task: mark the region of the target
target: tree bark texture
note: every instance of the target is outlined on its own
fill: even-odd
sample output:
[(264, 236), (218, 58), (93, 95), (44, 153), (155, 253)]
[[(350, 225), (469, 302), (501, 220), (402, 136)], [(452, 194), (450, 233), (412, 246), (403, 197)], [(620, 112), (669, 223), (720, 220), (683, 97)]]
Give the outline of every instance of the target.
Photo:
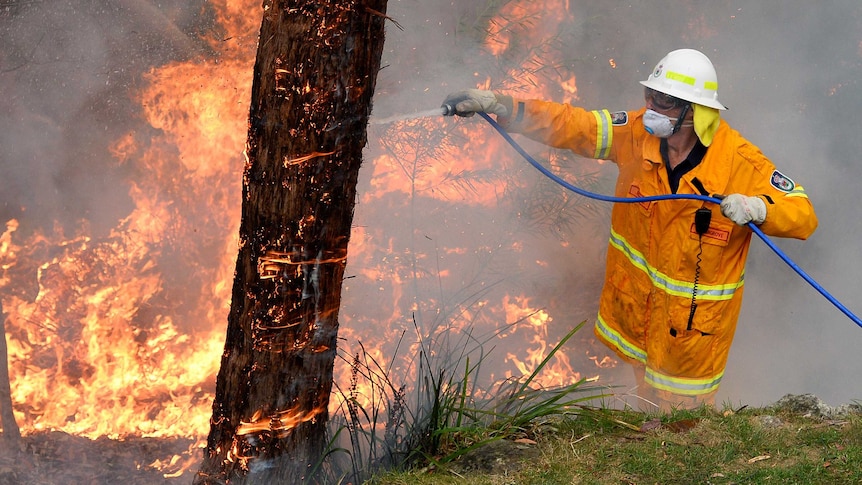
[(6, 339), (5, 320), (5, 314), (3, 310), (2, 302), (0, 302), (0, 424), (2, 424), (4, 442), (8, 443), (15, 443), (21, 439), (20, 430), (14, 415), (11, 394), (11, 389), (8, 365), (8, 352)]
[(195, 483), (303, 483), (311, 480), (311, 469), (321, 460), (326, 446), (326, 429), (336, 347), (341, 288), (354, 209), (357, 178), (367, 137), (366, 128), (383, 47), (386, 0), (266, 0), (254, 70), (243, 186), (243, 200), (239, 248), (224, 352), (218, 377), (206, 453)]

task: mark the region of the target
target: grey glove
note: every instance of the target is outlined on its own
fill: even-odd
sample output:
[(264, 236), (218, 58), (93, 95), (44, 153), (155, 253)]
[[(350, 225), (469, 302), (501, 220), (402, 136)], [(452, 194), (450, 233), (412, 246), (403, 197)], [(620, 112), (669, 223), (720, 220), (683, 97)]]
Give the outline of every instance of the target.
[(761, 198), (752, 196), (746, 196), (736, 193), (727, 195), (720, 203), (720, 207), (722, 214), (738, 225), (744, 225), (751, 221), (757, 224), (763, 223), (766, 217), (766, 207), (764, 202)]
[(512, 111), (513, 99), (509, 96), (495, 94), (491, 91), (475, 89), (468, 89), (468, 90), (456, 92), (447, 96), (443, 103), (444, 114), (448, 116), (456, 115), (464, 117), (469, 117), (478, 112), (484, 112), (493, 114), (504, 117), (508, 116)]

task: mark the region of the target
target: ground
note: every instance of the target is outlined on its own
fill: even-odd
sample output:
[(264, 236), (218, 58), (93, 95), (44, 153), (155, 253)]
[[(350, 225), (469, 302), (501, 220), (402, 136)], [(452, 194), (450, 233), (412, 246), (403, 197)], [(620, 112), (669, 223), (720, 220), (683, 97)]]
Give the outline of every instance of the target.
[[(189, 484), (198, 468), (202, 450), (195, 447), (194, 440), (178, 438), (151, 438), (129, 437), (122, 439), (101, 438), (93, 440), (55, 431), (34, 433), (21, 438), (20, 442), (0, 448), (0, 485), (13, 484), (56, 485), (77, 484), (97, 485), (121, 483), (125, 485)], [(453, 465), (453, 469), (461, 473), (475, 472), (505, 475), (518, 469), (524, 461), (535, 458), (536, 448), (525, 442), (497, 441), (466, 454)], [(811, 394), (799, 395), (787, 395), (777, 402), (776, 406), (804, 416), (829, 419), (847, 412), (861, 412), (859, 403), (831, 408)], [(771, 422), (763, 421), (764, 426), (772, 426)], [(768, 420), (771, 416), (761, 416), (761, 420)]]
[[(18, 443), (5, 445), (0, 454), (0, 485), (25, 483), (37, 485), (76, 484), (99, 485), (103, 484), (146, 485), (180, 483), (189, 484), (196, 469), (201, 451), (194, 448), (193, 440), (184, 439), (148, 438), (131, 437), (123, 439), (100, 438), (95, 440), (79, 437), (56, 431), (37, 433), (22, 437)], [(181, 475), (173, 476), (186, 469)]]

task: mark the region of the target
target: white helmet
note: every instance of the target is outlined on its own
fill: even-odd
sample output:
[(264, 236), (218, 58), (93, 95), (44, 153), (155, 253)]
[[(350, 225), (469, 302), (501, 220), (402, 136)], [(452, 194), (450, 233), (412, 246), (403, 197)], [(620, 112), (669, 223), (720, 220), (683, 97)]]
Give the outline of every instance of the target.
[(679, 49), (668, 53), (656, 66), (646, 81), (640, 81), (642, 85), (660, 92), (694, 103), (721, 110), (728, 109), (719, 102), (717, 90), (718, 86), (716, 71), (707, 56), (697, 50), (689, 49)]

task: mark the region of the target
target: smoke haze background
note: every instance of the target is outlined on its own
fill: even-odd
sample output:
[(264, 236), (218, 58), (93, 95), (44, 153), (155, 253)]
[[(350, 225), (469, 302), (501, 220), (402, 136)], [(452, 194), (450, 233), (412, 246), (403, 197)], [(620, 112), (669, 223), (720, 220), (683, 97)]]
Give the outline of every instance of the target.
[[(568, 14), (559, 24), (542, 17), (531, 19), (531, 29), (541, 29), (550, 23), (549, 38), (559, 35), (556, 56), (548, 56), (551, 62), (560, 62), (577, 75), (578, 104), (589, 109), (635, 109), (643, 105), (640, 84), (663, 54), (680, 47), (696, 48), (708, 54), (718, 70), (720, 100), (731, 109), (722, 116), (777, 164), (778, 168), (805, 187), (821, 220), (819, 229), (807, 242), (777, 239), (776, 243), (820, 284), (858, 315), (860, 219), (853, 214), (858, 203), (854, 187), (862, 172), (859, 131), (862, 96), (858, 80), (862, 63), (862, 8), (852, 0), (814, 6), (801, 2), (626, 2), (541, 2), (547, 15)], [(718, 401), (756, 405), (771, 403), (787, 393), (813, 393), (832, 404), (860, 399), (858, 379), (862, 364), (855, 351), (862, 339), (862, 331), (794, 272), (755, 236), (747, 267), (745, 302)], [(381, 72), (374, 110), (382, 116), (425, 109), (439, 104), (448, 92), (482, 85), (487, 76), (491, 88), (516, 92), (520, 86), (508, 84), (499, 71), (506, 58), (492, 57), (460, 30), (487, 2), (397, 2), (391, 2), (389, 12), (405, 29), (388, 29), (386, 54), (389, 66)], [(551, 251), (543, 257), (552, 262), (543, 277), (593, 297), (596, 269), (586, 261), (602, 251), (595, 247), (578, 247), (577, 228), (563, 236), (576, 241), (566, 250)], [(551, 325), (569, 326), (594, 315), (595, 306), (572, 309), (572, 315), (556, 315)], [(484, 127), (468, 143), (481, 146), (497, 135)], [(515, 152), (502, 150), (500, 164), (523, 163)], [(492, 210), (475, 216), (492, 220), (501, 216)], [(625, 373), (610, 376), (622, 385), (628, 384)], [(515, 277), (506, 284), (523, 285), (523, 278)], [(467, 240), (481, 241), (481, 235), (465, 235)], [(547, 84), (567, 80), (548, 76)], [(356, 218), (362, 220), (364, 207), (359, 205)], [(566, 271), (575, 276), (565, 280)]]
[[(683, 46), (701, 49), (718, 68), (720, 101), (731, 108), (723, 117), (808, 191), (821, 223), (810, 241), (776, 240), (789, 256), (848, 307), (859, 313), (859, 242), (862, 224), (856, 215), (858, 179), (862, 178), (860, 123), (862, 55), (862, 8), (857, 0), (838, 0), (826, 3), (653, 1), (639, 2), (389, 0), (386, 48), (374, 102), (375, 118), (434, 109), (450, 91), (480, 86), (520, 93), (541, 91), (548, 99), (573, 102), (590, 109), (636, 109), (643, 105), (641, 81), (666, 52)], [(369, 143), (362, 171), (341, 313), (343, 345), (350, 348), (354, 339), (389, 345), (401, 331), (412, 335), (414, 318), (426, 334), (449, 327), (452, 317), (494, 325), (496, 315), (483, 309), (511, 304), (547, 313), (547, 328), (507, 329), (490, 361), (511, 368), (536, 333), (556, 340), (579, 322), (594, 319), (602, 277), (610, 207), (569, 196), (547, 182), (501, 142), (481, 120), (447, 118), (369, 127)], [(79, 2), (4, 2), (0, 12), (0, 218), (20, 220), (22, 240), (37, 232), (87, 233), (96, 240), (109, 234), (135, 205), (128, 191), (133, 182), (149, 176), (133, 163), (118, 163), (108, 149), (132, 130), (141, 141), (160, 136), (132, 95), (147, 85), (145, 74), (154, 68), (199, 57), (218, 60), (222, 53), (200, 38), (220, 38), (211, 3), (200, 1), (91, 0)], [(765, 405), (787, 394), (813, 393), (832, 405), (862, 398), (858, 383), (862, 362), (857, 356), (862, 331), (801, 279), (755, 237), (746, 274), (746, 297), (719, 402)], [(170, 188), (161, 194), (193, 229), (173, 234), (201, 240), (202, 249), (190, 256), (179, 249), (183, 241), (164, 241), (166, 248), (154, 258), (165, 279), (160, 300), (185, 301), (177, 311), (180, 327), (193, 334), (203, 327), (225, 328), (227, 314), (205, 315), (188, 304), (208, 297), (188, 267), (211, 265), (239, 224), (235, 212), (220, 214)], [(599, 369), (591, 363), (609, 355), (586, 326), (565, 348), (577, 373), (602, 375), (603, 384), (632, 385), (626, 368)], [(612, 164), (579, 163), (527, 141), (527, 149), (598, 192), (611, 193), (616, 172)], [(431, 152), (434, 156), (414, 158), (413, 186), (390, 187), (410, 168), (391, 161), (391, 142), (407, 131), (414, 153)], [(243, 145), (224, 147), (236, 156), (216, 163), (233, 165), (231, 184), (213, 190), (239, 207)], [(535, 199), (559, 204), (558, 219), (538, 225)], [(178, 154), (167, 149), (165, 165), (188, 177)], [(529, 83), (511, 77), (534, 52)], [(201, 78), (201, 83), (223, 80), (216, 63)], [(136, 314), (136, 325), (145, 326), (149, 308)], [(260, 18), (259, 2), (249, 2), (248, 14)], [(497, 39), (507, 38), (507, 49), (493, 54)], [(247, 86), (227, 87), (226, 96), (246, 92)], [(519, 9), (539, 5), (523, 18)], [(240, 41), (256, 42), (256, 30)], [(564, 88), (575, 76), (576, 92)], [(482, 32), (500, 28), (490, 40)], [(468, 175), (455, 176), (469, 162)]]

